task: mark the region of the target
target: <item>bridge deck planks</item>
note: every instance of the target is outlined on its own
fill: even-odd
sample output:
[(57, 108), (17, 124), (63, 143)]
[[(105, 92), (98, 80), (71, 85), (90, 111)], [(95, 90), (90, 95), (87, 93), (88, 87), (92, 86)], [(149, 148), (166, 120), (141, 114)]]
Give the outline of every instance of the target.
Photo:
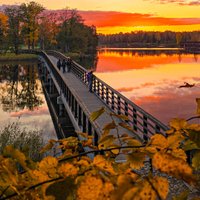
[[(68, 87), (69, 87), (74, 96), (78, 98), (79, 99), (79, 103), (86, 111), (89, 115), (93, 112), (102, 107), (105, 107), (108, 112), (111, 112), (111, 110), (93, 93), (90, 93), (87, 86), (80, 81), (73, 73), (69, 72), (62, 73), (62, 67), (60, 71), (61, 72), (59, 72), (63, 78), (63, 79)], [(107, 124), (112, 121), (109, 115), (104, 114), (96, 120), (97, 125), (100, 132), (102, 132), (102, 128)], [(56, 57), (49, 55), (49, 57), (53, 63), (56, 69), (56, 64), (58, 59)], [(124, 130), (122, 127), (119, 131), (123, 133), (127, 133), (132, 135), (134, 134), (128, 131), (129, 130)], [(142, 138), (141, 134), (140, 137), (141, 138)]]

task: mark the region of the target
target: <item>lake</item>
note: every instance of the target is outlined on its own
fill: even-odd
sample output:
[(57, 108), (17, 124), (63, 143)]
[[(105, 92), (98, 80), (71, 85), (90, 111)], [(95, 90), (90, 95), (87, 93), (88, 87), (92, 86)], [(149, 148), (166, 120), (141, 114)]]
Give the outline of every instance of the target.
[(0, 67), (0, 122), (0, 128), (4, 127), (10, 123), (15, 122), (19, 122), (21, 127), (26, 128), (30, 130), (42, 130), (44, 140), (46, 141), (52, 138), (56, 138), (56, 135), (51, 117), (49, 113), (48, 108), (42, 89), (41, 83), (38, 76), (37, 66), (37, 62), (34, 63), (30, 62), (1, 62)]
[[(153, 49), (149, 50), (143, 49), (104, 49), (98, 51), (98, 61), (96, 67), (95, 75), (118, 91), (149, 113), (167, 125), (171, 118), (188, 118), (196, 115), (196, 98), (200, 98), (200, 60), (199, 55), (193, 54), (180, 53), (178, 50), (169, 50)], [(178, 88), (186, 82), (190, 84), (195, 84), (194, 86), (189, 88), (184, 87)]]

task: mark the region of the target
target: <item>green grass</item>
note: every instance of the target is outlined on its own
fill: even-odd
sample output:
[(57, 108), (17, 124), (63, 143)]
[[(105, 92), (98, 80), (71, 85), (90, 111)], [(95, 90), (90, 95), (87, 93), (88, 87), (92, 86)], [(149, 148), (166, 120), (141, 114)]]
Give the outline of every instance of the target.
[(4, 54), (0, 54), (0, 61), (11, 61), (26, 60), (30, 60), (37, 59), (38, 56), (33, 54), (21, 54), (17, 55), (13, 53), (8, 53)]

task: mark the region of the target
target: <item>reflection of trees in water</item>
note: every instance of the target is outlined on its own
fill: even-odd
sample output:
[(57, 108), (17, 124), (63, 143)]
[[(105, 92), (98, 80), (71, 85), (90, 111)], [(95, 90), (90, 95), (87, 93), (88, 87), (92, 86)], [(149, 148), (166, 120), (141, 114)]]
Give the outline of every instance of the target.
[(98, 59), (97, 54), (97, 52), (92, 53), (94, 54), (85, 55), (87, 56), (77, 57), (73, 57), (73, 58), (76, 62), (82, 66), (87, 69), (90, 69), (91, 68), (95, 70), (97, 66)]
[(15, 64), (16, 65), (10, 64), (12, 65), (6, 65), (0, 66), (0, 89), (1, 95), (0, 99), (2, 106), (3, 110), (8, 112), (10, 111), (14, 111), (21, 110), (25, 108), (32, 110), (36, 107), (42, 104), (43, 102), (42, 98), (39, 95), (41, 90), (40, 89), (37, 82), (35, 81), (38, 79), (37, 74), (36, 67), (32, 64), (25, 65)]
[[(98, 54), (113, 53), (117, 54), (121, 56), (133, 56), (131, 57), (138, 56), (142, 57), (145, 56), (159, 56), (164, 54), (165, 55), (169, 56), (178, 55), (178, 61), (181, 62), (182, 60), (182, 56), (189, 54), (192, 54), (190, 53), (186, 53), (181, 51), (173, 50), (100, 50), (99, 49)], [(194, 61), (197, 62), (198, 60), (198, 54), (194, 54)]]

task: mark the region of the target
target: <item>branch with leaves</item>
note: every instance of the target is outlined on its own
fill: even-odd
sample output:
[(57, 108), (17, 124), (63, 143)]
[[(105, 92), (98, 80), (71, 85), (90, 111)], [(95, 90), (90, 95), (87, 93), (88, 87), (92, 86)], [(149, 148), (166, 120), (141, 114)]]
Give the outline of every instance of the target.
[[(46, 199), (50, 198), (59, 199), (70, 199), (87, 200), (91, 199), (98, 200), (104, 199), (111, 200), (130, 200), (139, 198), (143, 200), (150, 199), (167, 199), (169, 191), (169, 180), (161, 175), (164, 174), (183, 180), (193, 187), (197, 187), (198, 179), (193, 172), (200, 169), (200, 126), (197, 124), (189, 124), (186, 120), (180, 119), (175, 119), (170, 122), (170, 130), (166, 131), (166, 137), (162, 135), (158, 134), (153, 135), (149, 141), (145, 144), (135, 138), (131, 137), (127, 134), (121, 134), (118, 129), (117, 135), (112, 135), (111, 130), (119, 128), (121, 123), (119, 119), (126, 120), (126, 116), (111, 114), (111, 122), (104, 126), (102, 135), (98, 142), (98, 146), (93, 146), (93, 137), (85, 133), (78, 133), (81, 140), (75, 137), (70, 137), (59, 140), (50, 140), (48, 144), (41, 149), (41, 153), (47, 152), (53, 148), (61, 149), (63, 153), (58, 157), (47, 156), (39, 162), (34, 162), (18, 150), (8, 145), (0, 157), (0, 200), (7, 199)], [(150, 159), (154, 170), (160, 171), (160, 175), (154, 174), (149, 167), (146, 173), (142, 173)], [(90, 119), (95, 120), (104, 113), (104, 109), (102, 108), (92, 114)], [(191, 164), (187, 163), (187, 158), (186, 151), (194, 151)], [(23, 173), (18, 172), (19, 166), (24, 169)], [(81, 152), (86, 146), (89, 151)], [(124, 129), (131, 129), (127, 124)]]

